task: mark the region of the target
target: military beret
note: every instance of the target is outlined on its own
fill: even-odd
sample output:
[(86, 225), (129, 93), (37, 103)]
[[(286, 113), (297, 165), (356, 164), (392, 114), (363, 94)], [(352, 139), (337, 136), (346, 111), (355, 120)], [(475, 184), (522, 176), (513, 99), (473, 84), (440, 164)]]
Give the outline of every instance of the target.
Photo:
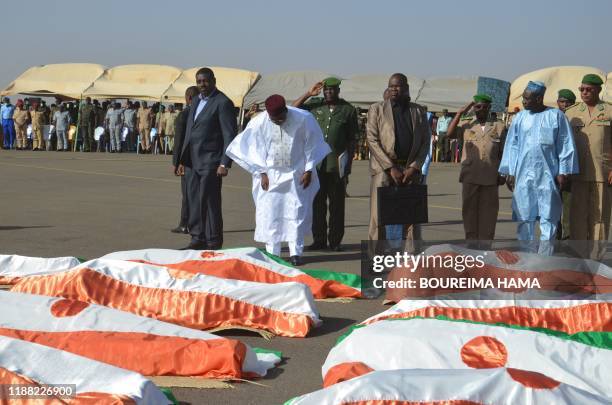
[(567, 100), (575, 102), (576, 100), (576, 96), (571, 90), (567, 89), (560, 89), (558, 93), (558, 99), (567, 99)]
[(328, 77), (322, 81), (323, 85), (327, 87), (335, 87), (340, 85), (341, 84), (341, 80), (335, 77)]
[(476, 94), (473, 98), (474, 102), (478, 103), (482, 102), (486, 103), (490, 103), (492, 102), (492, 98), (488, 95), (480, 93), (481, 94)]
[(602, 85), (603, 81), (598, 75), (594, 74), (588, 74), (583, 77), (582, 82), (583, 84), (598, 85)]

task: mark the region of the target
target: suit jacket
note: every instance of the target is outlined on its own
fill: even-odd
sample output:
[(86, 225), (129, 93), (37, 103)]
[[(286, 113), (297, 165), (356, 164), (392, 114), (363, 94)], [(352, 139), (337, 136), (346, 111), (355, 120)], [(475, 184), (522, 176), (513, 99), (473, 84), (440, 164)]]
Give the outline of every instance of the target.
[(215, 169), (221, 164), (231, 167), (231, 160), (225, 155), (225, 151), (237, 133), (237, 119), (232, 101), (220, 91), (216, 89), (209, 97), (206, 105), (197, 117), (194, 117), (200, 102), (199, 96), (193, 99), (188, 116), (185, 135), (179, 160), (182, 164), (199, 172)]
[[(370, 173), (373, 175), (380, 173), (393, 167), (396, 156), (394, 148), (395, 146), (395, 129), (392, 108), (390, 101), (384, 101), (372, 105), (368, 112), (366, 135), (366, 139), (371, 154), (370, 161)], [(420, 172), (429, 151), (431, 134), (427, 119), (426, 112), (424, 107), (414, 103), (409, 103), (409, 111), (413, 128), (413, 140), (411, 149), (408, 156), (407, 162), (405, 167), (414, 167)]]
[(190, 106), (188, 104), (178, 115), (175, 121), (175, 134), (173, 154), (173, 158), (172, 160), (175, 167), (179, 165), (179, 159), (183, 146), (185, 136), (187, 121), (189, 114), (190, 110)]

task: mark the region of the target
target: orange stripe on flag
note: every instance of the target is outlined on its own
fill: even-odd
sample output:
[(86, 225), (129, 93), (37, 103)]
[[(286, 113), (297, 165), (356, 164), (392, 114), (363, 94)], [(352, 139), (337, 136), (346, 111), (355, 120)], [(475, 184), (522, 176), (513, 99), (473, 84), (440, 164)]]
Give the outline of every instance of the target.
[(12, 287), (12, 291), (34, 294), (60, 297), (93, 303), (197, 329), (210, 329), (220, 327), (234, 327), (239, 326), (267, 330), (275, 334), (290, 337), (305, 337), (313, 325), (313, 320), (306, 315), (278, 311), (212, 293), (144, 287), (121, 281), (87, 268), (82, 268), (77, 270), (44, 276), (35, 276), (24, 279)]
[(238, 259), (232, 258), (229, 259), (209, 261), (203, 260), (189, 260), (178, 263), (164, 264), (160, 264), (143, 260), (132, 260), (135, 262), (146, 264), (151, 264), (194, 273), (201, 274), (223, 278), (272, 284), (287, 282), (298, 282), (307, 285), (315, 298), (341, 297), (358, 298), (361, 296), (360, 292), (350, 287), (332, 280), (321, 280), (305, 274), (293, 277), (287, 276), (270, 270), (264, 267)]
[(88, 331), (62, 332), (29, 331), (0, 328), (0, 335), (39, 344), (58, 349), (149, 376), (191, 376), (211, 378), (243, 378), (242, 367), (246, 352), (246, 348), (243, 343), (230, 339), (218, 339), (202, 340), (171, 336), (162, 336), (131, 332), (110, 332)]

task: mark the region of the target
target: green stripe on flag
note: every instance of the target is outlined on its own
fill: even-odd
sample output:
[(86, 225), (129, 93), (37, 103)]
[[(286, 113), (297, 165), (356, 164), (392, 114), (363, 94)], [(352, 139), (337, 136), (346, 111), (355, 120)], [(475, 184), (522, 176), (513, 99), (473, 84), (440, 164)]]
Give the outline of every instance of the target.
[(169, 401), (171, 401), (173, 405), (178, 405), (179, 403), (174, 395), (170, 389), (165, 387), (161, 387), (160, 390), (166, 397)]
[(331, 280), (348, 286), (360, 290), (362, 285), (362, 281), (361, 276), (355, 274), (318, 269), (305, 269), (294, 267), (288, 262), (279, 257), (269, 253), (264, 250), (259, 250), (274, 261), (285, 266), (295, 268), (314, 278), (322, 280)]
[[(519, 330), (527, 330), (541, 333), (558, 338), (583, 344), (603, 349), (612, 350), (612, 332), (588, 331), (584, 331), (571, 334), (546, 328), (538, 327), (530, 327), (519, 325), (500, 323), (491, 323), (474, 321), (463, 319), (454, 319), (441, 315), (434, 317), (420, 317), (420, 316), (404, 318), (389, 318), (382, 321), (403, 321), (417, 319), (433, 319), (456, 322), (503, 327)], [(337, 340), (336, 345), (340, 343), (355, 330), (369, 325), (358, 324), (350, 327), (346, 333), (340, 336)]]
[(272, 354), (276, 355), (279, 359), (282, 359), (282, 352), (273, 350), (255, 347), (252, 348), (253, 352), (260, 354)]

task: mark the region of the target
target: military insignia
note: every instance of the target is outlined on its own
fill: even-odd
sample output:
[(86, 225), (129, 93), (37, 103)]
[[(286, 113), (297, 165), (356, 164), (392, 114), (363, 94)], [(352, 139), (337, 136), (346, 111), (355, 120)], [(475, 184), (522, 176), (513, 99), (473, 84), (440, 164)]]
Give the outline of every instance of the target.
[(598, 110), (603, 111), (605, 107), (604, 106), (603, 104), (598, 104)]
[(585, 104), (581, 104), (579, 108), (582, 112), (586, 110), (586, 106)]

